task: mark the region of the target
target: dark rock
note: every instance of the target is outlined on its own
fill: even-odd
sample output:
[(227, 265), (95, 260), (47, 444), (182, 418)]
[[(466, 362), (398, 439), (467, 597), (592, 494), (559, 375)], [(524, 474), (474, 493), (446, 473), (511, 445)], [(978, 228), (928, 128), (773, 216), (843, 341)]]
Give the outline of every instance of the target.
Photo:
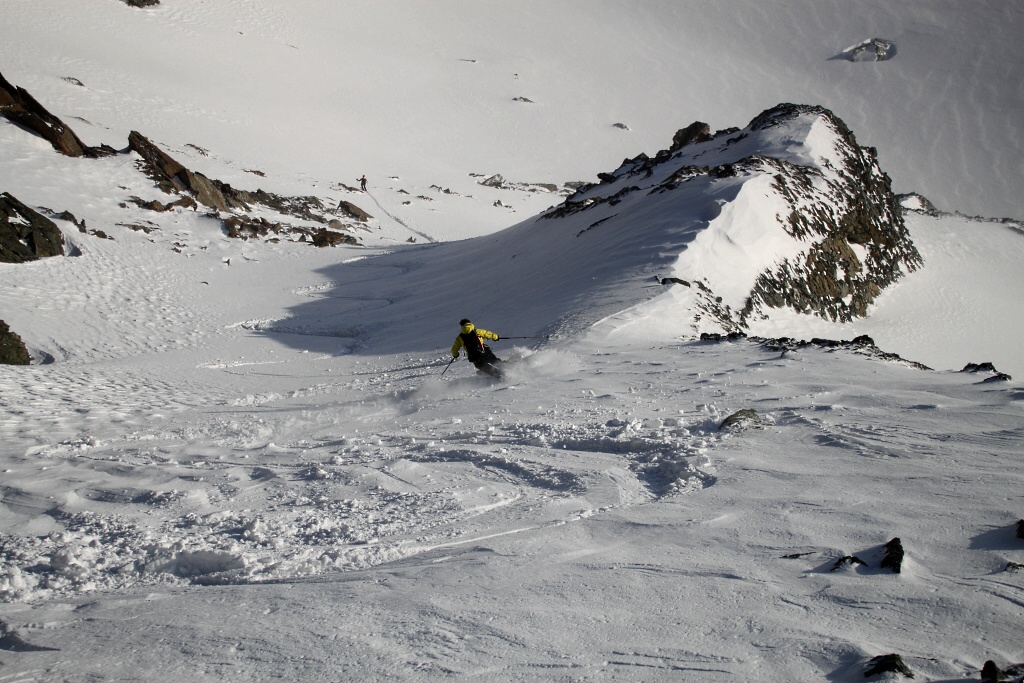
[(900, 538), (896, 537), (886, 543), (884, 547), (886, 551), (880, 563), (881, 567), (890, 569), (895, 573), (901, 573), (901, 568), (905, 553)]
[(320, 229), (313, 235), (312, 242), (315, 247), (331, 247), (339, 244), (358, 245), (358, 241), (350, 235), (325, 229)]
[(986, 362), (982, 363), (968, 363), (960, 372), (966, 372), (975, 373), (977, 372), (986, 371), (995, 373), (997, 370), (991, 362)]
[(1002, 670), (997, 664), (991, 660), (985, 662), (981, 671), (981, 683), (999, 683), (1003, 682), (1014, 683), (1024, 683), (1024, 663), (1014, 664)]
[(865, 355), (882, 360), (901, 363), (922, 370), (932, 370), (928, 366), (902, 358), (897, 354), (882, 351), (874, 343), (871, 337), (864, 334), (852, 340), (835, 340), (815, 338), (810, 341), (793, 339), (788, 337), (768, 339), (758, 337), (752, 338), (770, 350), (781, 351), (804, 348), (808, 346), (815, 346), (833, 349), (847, 349), (859, 354)]
[(1016, 572), (1024, 570), (1024, 564), (1009, 561), (1003, 571), (1010, 572)]
[(983, 380), (983, 383), (991, 383), (995, 382), (1008, 381), (1012, 380), (1011, 376), (1005, 373), (997, 372), (997, 373)]
[(1007, 381), (1013, 380), (1010, 375), (998, 371), (990, 361), (978, 364), (974, 363), (969, 363), (960, 371), (969, 373), (986, 372), (992, 372), (994, 374), (990, 377), (982, 381), (986, 383), (992, 382)]
[(265, 237), (272, 233), (279, 234), (282, 230), (282, 225), (278, 223), (273, 223), (262, 217), (256, 218), (246, 215), (235, 215), (222, 220), (226, 232), (229, 237), (239, 239), (245, 239), (261, 237)]
[(710, 169), (710, 176), (721, 179), (724, 178), (733, 177), (737, 175), (734, 165), (730, 164), (723, 164), (723, 165)]
[(711, 139), (710, 131), (710, 127), (707, 123), (696, 121), (685, 128), (678, 130), (674, 135), (670, 151), (674, 151), (691, 144), (705, 142)]
[(31, 358), (26, 346), (18, 334), (11, 331), (9, 327), (4, 321), (0, 320), (0, 364), (13, 365), (29, 365), (31, 362)]
[(0, 114), (19, 126), (47, 140), (59, 152), (68, 156), (97, 158), (112, 155), (117, 152), (108, 146), (92, 147), (87, 145), (75, 134), (73, 130), (52, 114), (24, 89), (11, 84), (0, 73)]
[(200, 173), (191, 171), (168, 155), (137, 131), (132, 131), (129, 136), (129, 148), (141, 156), (151, 177), (166, 191), (172, 188), (177, 191), (192, 193), (197, 201), (207, 206), (223, 211), (243, 210), (248, 211), (250, 207), (246, 201), (245, 193), (239, 193), (225, 183), (211, 179)]
[(123, 0), (129, 7), (142, 8), (160, 5), (160, 0)]
[(621, 123), (614, 123), (613, 127), (624, 130), (630, 130), (630, 129), (627, 124)]
[(836, 571), (849, 565), (860, 566), (867, 566), (867, 563), (855, 556), (845, 556), (836, 560), (836, 561), (830, 571)]
[(710, 341), (714, 342), (727, 341), (734, 341), (746, 338), (747, 337), (746, 333), (739, 331), (734, 331), (726, 334), (716, 333), (703, 333), (699, 336), (701, 341)]
[[(755, 117), (748, 128), (752, 132), (767, 129), (799, 116), (815, 114), (836, 134), (841, 162), (837, 166), (838, 182), (830, 182), (825, 189), (815, 181), (823, 176), (818, 169), (793, 165), (778, 159), (759, 158), (755, 160), (777, 169), (774, 188), (792, 205), (793, 210), (785, 220), (788, 232), (799, 241), (814, 241), (805, 254), (792, 261), (788, 259), (758, 277), (750, 297), (740, 315), (742, 321), (756, 314), (761, 306), (790, 308), (836, 321), (848, 321), (866, 315), (868, 307), (885, 287), (922, 265), (923, 260), (910, 239), (897, 198), (892, 192), (890, 178), (878, 168), (875, 149), (860, 146), (847, 126), (828, 109), (804, 105), (782, 104)], [(850, 245), (858, 245), (865, 256), (863, 262)]]
[(865, 679), (866, 678), (885, 673), (898, 673), (908, 678), (914, 678), (912, 670), (907, 666), (900, 655), (896, 654), (888, 654), (874, 657), (870, 660), (864, 674)]
[(0, 262), (21, 263), (51, 256), (64, 255), (63, 238), (59, 228), (49, 219), (24, 204), (8, 193), (1, 193), (0, 198)]
[(341, 200), (338, 205), (338, 210), (342, 211), (347, 216), (357, 221), (365, 222), (373, 218), (372, 216), (357, 206), (345, 200)]
[(726, 429), (737, 430), (750, 427), (760, 427), (764, 425), (765, 421), (757, 412), (752, 409), (742, 409), (725, 418), (718, 427), (719, 432)]
[(668, 278), (662, 278), (659, 282), (663, 285), (674, 284), (680, 284), (690, 288), (690, 283), (687, 281), (679, 278), (673, 277)]

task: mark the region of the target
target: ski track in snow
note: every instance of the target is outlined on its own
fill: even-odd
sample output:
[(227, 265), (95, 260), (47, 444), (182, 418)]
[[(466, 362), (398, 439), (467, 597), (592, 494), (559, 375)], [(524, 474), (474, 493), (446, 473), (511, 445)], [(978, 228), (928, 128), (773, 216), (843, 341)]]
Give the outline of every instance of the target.
[(421, 237), (430, 243), (435, 243), (437, 240), (425, 233), (411, 227), (404, 221), (400, 218), (389, 212), (372, 193), (367, 192), (366, 194), (371, 198), (379, 209), (393, 221), (414, 234)]

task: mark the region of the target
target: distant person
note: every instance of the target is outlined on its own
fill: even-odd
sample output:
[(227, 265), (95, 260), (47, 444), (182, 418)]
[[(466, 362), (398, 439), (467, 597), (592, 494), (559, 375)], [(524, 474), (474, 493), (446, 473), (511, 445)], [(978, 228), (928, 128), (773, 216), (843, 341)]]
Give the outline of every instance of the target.
[(497, 365), (503, 361), (495, 356), (493, 352), (483, 341), (485, 339), (498, 341), (500, 335), (477, 327), (468, 319), (462, 319), (460, 333), (456, 338), (451, 350), (453, 358), (458, 358), (460, 350), (464, 348), (468, 359), (480, 371), (498, 379), (503, 379), (503, 373)]
[(367, 179), (365, 175), (365, 173), (362, 177), (358, 179), (362, 191), (367, 191)]

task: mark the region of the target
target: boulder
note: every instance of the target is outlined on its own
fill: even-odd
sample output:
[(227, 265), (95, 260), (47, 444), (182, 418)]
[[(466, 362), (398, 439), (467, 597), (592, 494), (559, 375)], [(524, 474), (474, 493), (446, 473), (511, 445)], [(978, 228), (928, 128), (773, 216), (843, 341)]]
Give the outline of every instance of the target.
[(113, 155), (117, 152), (108, 146), (92, 147), (87, 145), (62, 121), (51, 113), (23, 88), (12, 85), (0, 73), (0, 114), (19, 126), (47, 140), (59, 152), (68, 156), (94, 158)]
[(357, 221), (365, 222), (373, 218), (372, 216), (354, 204), (345, 200), (341, 200), (337, 208), (347, 216)]
[(685, 128), (678, 130), (674, 135), (670, 151), (675, 151), (690, 144), (698, 143), (707, 141), (711, 139), (709, 124), (700, 121), (696, 121)]
[(742, 409), (725, 418), (720, 424), (717, 430), (738, 430), (753, 427), (762, 427), (766, 422), (754, 409)]
[(26, 346), (18, 334), (11, 331), (9, 327), (4, 321), (0, 320), (0, 364), (13, 365), (27, 365), (31, 363), (31, 358)]
[(249, 207), (242, 197), (229, 186), (186, 168), (137, 131), (132, 131), (129, 136), (129, 148), (141, 156), (149, 175), (166, 191), (190, 192), (198, 202), (221, 211), (243, 210), (248, 212)]
[(881, 567), (890, 569), (895, 573), (901, 573), (901, 568), (905, 553), (900, 538), (896, 537), (884, 545), (885, 553), (880, 564)]
[(155, 6), (160, 4), (160, 0), (123, 0), (125, 4), (131, 7), (140, 8)]
[(0, 262), (20, 263), (50, 256), (64, 255), (63, 237), (58, 227), (49, 219), (24, 204), (8, 193), (1, 193), (0, 198)]
[(1021, 683), (1024, 679), (1024, 664), (1020, 663), (1004, 668), (1000, 668), (992, 659), (985, 662), (981, 671), (981, 683)]
[(867, 678), (886, 673), (897, 673), (909, 678), (913, 678), (914, 674), (898, 654), (888, 654), (874, 657), (869, 661), (863, 677)]
[(313, 236), (312, 242), (315, 247), (331, 247), (340, 244), (358, 245), (358, 241), (353, 237), (346, 234), (325, 229), (319, 229)]

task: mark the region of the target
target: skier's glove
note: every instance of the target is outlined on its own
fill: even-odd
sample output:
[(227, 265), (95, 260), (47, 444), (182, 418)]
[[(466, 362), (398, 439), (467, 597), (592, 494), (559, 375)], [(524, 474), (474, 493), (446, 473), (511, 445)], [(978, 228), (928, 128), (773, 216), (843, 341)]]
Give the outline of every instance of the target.
[(499, 336), (496, 332), (495, 337), (495, 341), (496, 341), (500, 340), (500, 334)]

